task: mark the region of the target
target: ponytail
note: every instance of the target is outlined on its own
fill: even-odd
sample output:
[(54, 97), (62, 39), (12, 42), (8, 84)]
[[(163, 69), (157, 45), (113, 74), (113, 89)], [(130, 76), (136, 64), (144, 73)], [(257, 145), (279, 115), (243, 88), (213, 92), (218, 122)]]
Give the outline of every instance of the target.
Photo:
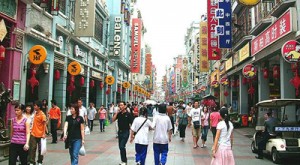
[(229, 129), (229, 119), (228, 112), (227, 108), (223, 108), (220, 110), (220, 114), (222, 118), (223, 118), (225, 122), (227, 127), (227, 132)]
[(227, 128), (227, 132), (229, 129), (229, 119), (227, 114), (225, 114), (225, 116), (224, 120), (226, 124)]

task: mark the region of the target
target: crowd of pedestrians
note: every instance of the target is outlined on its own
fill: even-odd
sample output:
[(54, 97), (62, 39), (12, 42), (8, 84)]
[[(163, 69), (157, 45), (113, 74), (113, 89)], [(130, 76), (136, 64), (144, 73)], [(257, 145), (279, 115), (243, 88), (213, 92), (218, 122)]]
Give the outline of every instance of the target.
[[(81, 98), (74, 104), (69, 104), (66, 109), (67, 111), (62, 133), (61, 138), (65, 143), (65, 148), (69, 150), (71, 165), (77, 165), (79, 161), (79, 150), (83, 147), (87, 129), (91, 132), (94, 131), (93, 126), (98, 113), (99, 124), (100, 126), (99, 132), (105, 132), (105, 125), (111, 124), (115, 121), (115, 130), (120, 152), (121, 161), (120, 165), (127, 165), (127, 158), (126, 145), (128, 141), (135, 143), (135, 160), (137, 165), (145, 165), (149, 141), (149, 132), (153, 129), (153, 143), (154, 159), (155, 165), (165, 165), (167, 162), (167, 157), (172, 136), (179, 134), (180, 139), (183, 143), (186, 137), (192, 137), (194, 150), (198, 148), (200, 137), (202, 142), (200, 148), (206, 148), (207, 135), (210, 129), (213, 135), (212, 158), (211, 164), (215, 164), (222, 165), (222, 162), (231, 165), (235, 164), (232, 152), (232, 147), (233, 135), (232, 137), (233, 126), (228, 117), (228, 111), (226, 107), (222, 107), (220, 111), (217, 107), (208, 107), (201, 105), (199, 101), (192, 103), (185, 104), (181, 101), (179, 104), (169, 103), (168, 105), (165, 103), (148, 106), (142, 103), (134, 103), (130, 104), (121, 101), (117, 104), (112, 103), (107, 106), (107, 110), (103, 104), (97, 111), (94, 103), (89, 103), (89, 108), (84, 108)], [(15, 165), (18, 159), (21, 165), (35, 164), (39, 165), (43, 163), (44, 153), (41, 151), (43, 147), (41, 142), (46, 136), (48, 132), (48, 122), (50, 126), (53, 145), (57, 143), (57, 130), (60, 126), (62, 121), (61, 112), (55, 100), (51, 100), (51, 107), (48, 111), (47, 100), (42, 101), (37, 101), (32, 104), (19, 104), (15, 106), (15, 117), (11, 121), (11, 147), (15, 148), (10, 150), (9, 165)], [(192, 135), (186, 135), (187, 126), (192, 129)], [(38, 156), (36, 162), (36, 150), (38, 150)], [(153, 120), (148, 118), (153, 115)]]

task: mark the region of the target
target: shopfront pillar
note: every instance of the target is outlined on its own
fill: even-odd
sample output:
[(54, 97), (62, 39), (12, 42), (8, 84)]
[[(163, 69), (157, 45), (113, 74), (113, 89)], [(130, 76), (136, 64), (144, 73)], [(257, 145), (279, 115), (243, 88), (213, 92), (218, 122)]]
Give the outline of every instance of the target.
[(259, 66), (258, 64), (258, 80), (259, 84), (258, 87), (258, 100), (260, 101), (269, 99), (270, 97), (269, 80), (269, 78), (264, 78), (263, 67), (261, 63)]
[(103, 93), (103, 88), (101, 89), (99, 85), (95, 85), (96, 95), (96, 103), (95, 103), (97, 107), (101, 107), (99, 106), (104, 105), (105, 108), (106, 106), (108, 105), (104, 103), (105, 98), (106, 94)]
[(54, 99), (56, 100), (58, 108), (59, 106), (62, 111), (65, 109), (66, 105), (66, 96), (68, 93), (69, 92), (65, 92), (67, 87), (67, 70), (59, 70), (61, 75), (59, 80), (56, 80), (54, 83)]
[(239, 108), (238, 112), (241, 114), (248, 114), (248, 85), (246, 84), (244, 85), (242, 81), (243, 80), (243, 76), (241, 72), (239, 75), (239, 85), (240, 83), (239, 87), (240, 91), (239, 89)]
[(283, 58), (280, 58), (280, 89), (280, 94), (282, 99), (285, 98), (295, 98), (295, 91), (296, 91), (294, 87), (290, 82), (290, 81), (294, 75), (294, 74), (291, 69), (291, 64), (287, 63)]
[[(39, 100), (47, 99), (48, 101), (48, 107), (51, 107), (51, 105), (50, 101), (52, 100), (53, 92), (53, 71), (54, 63), (52, 62), (46, 64), (49, 65), (48, 74), (45, 68), (44, 71), (44, 73), (39, 74), (39, 84), (38, 89), (39, 87), (38, 94)], [(43, 67), (43, 65), (40, 65), (40, 67)]]

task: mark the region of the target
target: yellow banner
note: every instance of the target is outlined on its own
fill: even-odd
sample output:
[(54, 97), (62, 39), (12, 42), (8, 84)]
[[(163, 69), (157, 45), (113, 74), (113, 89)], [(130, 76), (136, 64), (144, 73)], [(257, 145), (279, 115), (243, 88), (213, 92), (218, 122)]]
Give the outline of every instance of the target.
[(232, 68), (232, 57), (230, 57), (225, 63), (225, 65), (226, 71)]
[(200, 43), (199, 41), (200, 45), (199, 63), (200, 61), (199, 68), (200, 72), (208, 72), (209, 70), (208, 53), (208, 31), (207, 22), (200, 22)]
[(239, 62), (243, 61), (244, 60), (250, 56), (250, 49), (249, 45), (251, 44), (247, 43), (245, 46), (238, 51), (239, 55)]

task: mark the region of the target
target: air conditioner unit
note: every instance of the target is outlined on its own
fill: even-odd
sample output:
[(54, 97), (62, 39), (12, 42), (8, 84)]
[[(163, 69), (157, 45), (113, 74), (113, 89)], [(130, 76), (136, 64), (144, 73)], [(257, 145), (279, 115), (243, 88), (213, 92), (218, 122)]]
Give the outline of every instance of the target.
[(21, 0), (23, 3), (28, 4), (32, 4), (34, 0)]

